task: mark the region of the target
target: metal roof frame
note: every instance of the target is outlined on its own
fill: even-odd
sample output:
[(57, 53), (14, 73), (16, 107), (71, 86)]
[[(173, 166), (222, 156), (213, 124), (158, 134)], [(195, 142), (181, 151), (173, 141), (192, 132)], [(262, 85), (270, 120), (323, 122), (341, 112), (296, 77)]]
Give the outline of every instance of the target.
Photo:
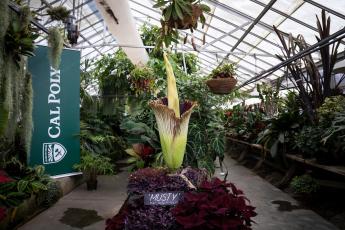
[[(254, 17), (243, 12), (243, 10), (233, 7), (217, 0), (203, 0), (208, 4), (218, 8), (229, 14), (242, 18), (245, 22), (239, 25), (215, 14), (207, 13), (207, 15), (233, 27), (235, 27), (226, 31), (214, 25), (210, 22), (205, 25), (217, 32), (218, 35), (206, 34), (207, 38), (213, 39), (198, 48), (202, 51), (198, 55), (201, 61), (200, 65), (210, 69), (218, 64), (220, 61), (215, 59), (214, 52), (223, 50), (216, 55), (220, 58), (225, 58), (230, 55), (238, 61), (238, 71), (244, 74), (248, 73), (258, 76), (264, 76), (266, 72), (282, 64), (275, 65), (272, 59), (265, 59), (266, 56), (274, 58), (274, 54), (264, 48), (272, 46), (281, 49), (281, 45), (267, 38), (270, 34), (275, 34), (272, 26), (266, 23), (261, 20), (267, 11), (271, 11), (281, 16), (280, 22), (278, 26), (289, 19), (290, 21), (316, 32), (318, 31), (316, 27), (292, 15), (293, 13), (305, 3), (312, 5), (338, 17), (342, 20), (345, 20), (345, 15), (313, 0), (302, 0), (293, 12), (286, 13), (280, 9), (273, 6), (277, 0), (270, 0), (269, 3), (265, 3), (261, 0), (247, 0), (263, 8), (258, 16)], [(81, 39), (77, 45), (82, 48), (92, 48), (92, 51), (82, 55), (82, 59), (95, 53), (102, 54), (116, 49), (122, 44), (117, 44), (115, 39), (111, 40), (110, 44), (114, 43), (116, 45), (105, 49), (106, 44), (97, 44), (101, 41), (113, 36), (109, 32), (103, 33), (98, 25), (105, 21), (99, 17), (99, 12), (93, 4), (93, 0), (85, 0), (80, 2), (76, 9), (87, 7), (91, 11), (81, 17), (76, 22), (87, 21), (83, 24), (84, 28), (80, 28), (80, 35)], [(133, 11), (142, 16), (159, 22), (159, 18), (155, 17), (161, 14), (159, 10), (153, 9), (150, 5), (146, 5), (139, 1), (135, 0), (129, 0), (138, 6), (148, 9), (158, 15), (152, 15), (146, 14), (134, 7), (130, 7)], [(268, 70), (254, 63), (253, 59), (245, 59), (248, 55), (253, 56), (258, 61), (269, 67)], [(255, 25), (268, 32), (264, 35), (252, 31)], [(44, 0), (52, 5), (63, 2), (61, 0)], [(221, 54), (225, 51), (219, 47), (230, 47), (230, 51), (228, 55)], [(259, 70), (261, 73), (257, 75), (251, 68), (249, 69), (247, 65), (252, 66)], [(254, 43), (250, 40), (246, 39), (246, 35), (252, 35), (251, 39), (258, 39)], [(89, 40), (101, 35), (101, 38), (91, 43)], [(206, 47), (211, 47), (216, 50), (207, 53)], [(47, 9), (47, 4), (37, 9), (41, 11)], [(136, 22), (146, 22), (141, 18), (135, 17)], [(249, 81), (247, 78), (240, 76), (241, 82)], [(187, 48), (186, 52), (190, 51), (190, 44), (182, 45)], [(99, 20), (95, 21), (95, 19), (89, 20), (94, 14)], [(201, 37), (195, 36), (194, 39), (198, 41), (202, 41)], [(242, 51), (244, 55), (233, 52), (235, 50)], [(239, 31), (243, 31), (242, 35), (233, 35)], [(198, 29), (196, 31), (202, 35), (205, 32)], [(241, 48), (237, 48), (241, 43), (245, 44)], [(278, 78), (282, 73), (273, 75)], [(87, 37), (82, 33), (87, 31)], [(80, 46), (85, 43), (90, 46)], [(215, 60), (215, 62), (211, 62), (207, 59)], [(258, 54), (256, 57), (254, 51), (254, 49)], [(149, 0), (152, 4), (155, 0)], [(103, 32), (107, 30), (103, 26)], [(241, 62), (246, 63), (244, 67)], [(45, 22), (49, 22), (46, 17)], [(182, 35), (187, 32), (181, 32)], [(288, 33), (283, 35), (287, 37)], [(344, 41), (340, 42), (344, 45)], [(251, 80), (249, 84), (253, 84)], [(73, 1), (69, 0), (70, 4)]]

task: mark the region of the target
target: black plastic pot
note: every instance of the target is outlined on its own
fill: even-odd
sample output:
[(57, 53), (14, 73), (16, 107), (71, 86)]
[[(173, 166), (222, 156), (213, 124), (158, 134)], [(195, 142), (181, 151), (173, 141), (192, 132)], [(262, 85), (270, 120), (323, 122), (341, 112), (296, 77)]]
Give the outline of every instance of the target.
[(87, 186), (87, 190), (91, 191), (92, 190), (97, 190), (97, 186), (98, 182), (97, 180), (89, 180), (86, 182)]

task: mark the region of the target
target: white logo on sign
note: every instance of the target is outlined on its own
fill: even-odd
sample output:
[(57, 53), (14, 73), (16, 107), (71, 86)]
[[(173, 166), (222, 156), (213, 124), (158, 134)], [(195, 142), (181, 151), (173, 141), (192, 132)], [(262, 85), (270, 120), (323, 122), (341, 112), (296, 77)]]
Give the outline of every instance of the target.
[(53, 143), (43, 143), (43, 150), (42, 148), (43, 156), (43, 164), (51, 164), (56, 163), (62, 160), (65, 156), (67, 152), (66, 148), (61, 144), (56, 142), (51, 142)]

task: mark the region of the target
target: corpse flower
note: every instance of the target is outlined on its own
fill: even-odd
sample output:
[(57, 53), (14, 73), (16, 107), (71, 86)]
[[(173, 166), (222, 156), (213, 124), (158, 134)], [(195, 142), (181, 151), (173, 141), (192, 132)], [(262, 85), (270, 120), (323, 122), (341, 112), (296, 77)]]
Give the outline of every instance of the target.
[(171, 169), (178, 169), (182, 165), (187, 141), (188, 127), (190, 117), (193, 109), (196, 105), (196, 102), (186, 101), (180, 104), (179, 102), (175, 78), (172, 67), (165, 52), (164, 55), (164, 60), (167, 73), (168, 97), (149, 102), (150, 107), (153, 109), (156, 119), (158, 127), (163, 155), (164, 160), (167, 166)]

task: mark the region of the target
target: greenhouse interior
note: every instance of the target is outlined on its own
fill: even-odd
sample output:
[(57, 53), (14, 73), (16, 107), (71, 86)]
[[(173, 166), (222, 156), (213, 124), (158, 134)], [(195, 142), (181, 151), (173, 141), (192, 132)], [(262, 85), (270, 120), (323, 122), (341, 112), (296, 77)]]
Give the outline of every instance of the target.
[(345, 0), (0, 0), (0, 230), (70, 230), (74, 229), (99, 230), (345, 230)]

